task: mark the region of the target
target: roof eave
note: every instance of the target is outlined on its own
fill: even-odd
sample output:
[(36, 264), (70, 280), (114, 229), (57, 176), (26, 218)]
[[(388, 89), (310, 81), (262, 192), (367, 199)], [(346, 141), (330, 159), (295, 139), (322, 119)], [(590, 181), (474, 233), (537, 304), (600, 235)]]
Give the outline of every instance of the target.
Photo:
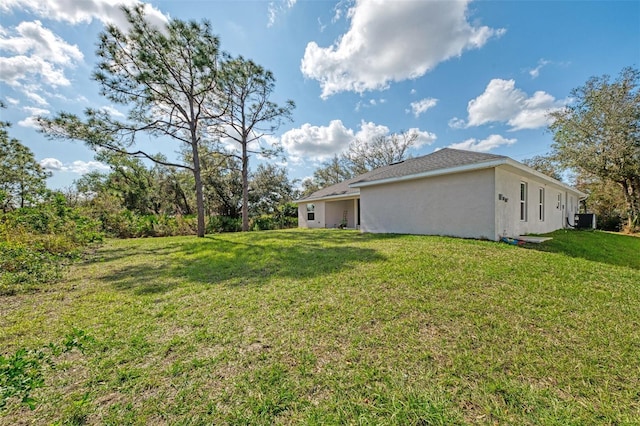
[(504, 157), (489, 161), (458, 166), (434, 170), (402, 176), (364, 182), (354, 182), (348, 186), (352, 188), (358, 188), (378, 185), (390, 183), (400, 182), (442, 175), (479, 170), (489, 168), (493, 168), (506, 163), (508, 158)]
[(346, 194), (333, 195), (329, 195), (318, 197), (312, 197), (300, 199), (296, 201), (293, 201), (293, 203), (298, 204), (318, 201), (339, 200), (344, 199), (357, 198), (360, 196), (359, 192), (354, 192)]
[(578, 194), (580, 199), (585, 199), (589, 195), (573, 187), (562, 182), (547, 175), (525, 165), (509, 158), (507, 158), (506, 164), (513, 167), (542, 179), (549, 181), (554, 184), (563, 188)]
[(550, 182), (565, 189), (577, 193), (581, 198), (585, 198), (589, 195), (582, 192), (562, 182), (548, 176), (529, 167), (507, 157), (479, 163), (469, 164), (419, 173), (403, 176), (364, 182), (355, 182), (349, 185), (352, 188), (358, 188), (398, 182), (456, 173), (459, 173), (497, 167), (501, 165), (508, 165), (535, 176), (539, 178)]

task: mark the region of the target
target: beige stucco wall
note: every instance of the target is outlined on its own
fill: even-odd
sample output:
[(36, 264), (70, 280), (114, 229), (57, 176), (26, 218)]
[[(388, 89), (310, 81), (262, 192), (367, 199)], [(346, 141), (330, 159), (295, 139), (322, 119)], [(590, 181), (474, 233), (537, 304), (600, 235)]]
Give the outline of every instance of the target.
[[(300, 203), (298, 206), (298, 227), (303, 228), (325, 228), (325, 201), (315, 201), (317, 202), (305, 203)], [(307, 220), (308, 215), (307, 204), (313, 204), (315, 207), (314, 216), (315, 216), (313, 221)]]
[[(495, 171), (496, 206), (495, 204), (496, 229), (498, 236), (515, 236), (536, 233), (547, 233), (565, 227), (567, 216), (573, 225), (573, 216), (578, 210), (578, 199), (577, 194), (569, 192), (563, 187), (533, 176), (526, 176), (498, 167)], [(525, 221), (520, 220), (520, 182), (527, 182), (527, 217)], [(539, 188), (544, 188), (544, 218), (540, 221), (539, 214)], [(503, 195), (508, 201), (499, 200), (499, 194)]]
[(387, 233), (403, 233), (454, 236), (468, 238), (496, 239), (494, 215), (495, 208), (494, 197), (494, 168), (476, 171), (439, 176), (360, 188), (361, 204), (361, 228), (362, 232)]

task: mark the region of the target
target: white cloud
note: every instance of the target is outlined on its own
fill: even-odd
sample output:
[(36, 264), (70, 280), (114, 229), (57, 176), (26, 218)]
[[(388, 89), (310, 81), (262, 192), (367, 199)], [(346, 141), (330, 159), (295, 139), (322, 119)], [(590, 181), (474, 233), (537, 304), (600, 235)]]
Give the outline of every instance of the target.
[(443, 61), (461, 55), (465, 50), (480, 48), (492, 37), (505, 33), (502, 29), (492, 29), (486, 26), (475, 26), (468, 22), (467, 1), (404, 1), (394, 2), (391, 8), (388, 3), (374, 0), (357, 0), (347, 15), (351, 22), (349, 30), (332, 45), (325, 48), (314, 42), (308, 43), (301, 64), (301, 71), (307, 77), (319, 81), (322, 88), (322, 99), (343, 91), (361, 92), (387, 88), (392, 81), (399, 81), (420, 77)]
[(378, 104), (382, 104), (386, 103), (387, 100), (385, 98), (373, 99), (373, 98), (368, 100), (368, 102), (360, 101), (357, 102), (355, 108), (353, 109), (357, 112), (358, 112), (363, 108), (368, 108), (377, 106)]
[(526, 129), (533, 129), (546, 126), (550, 123), (548, 113), (562, 107), (566, 101), (558, 101), (552, 96), (542, 91), (535, 92), (532, 97), (528, 97), (526, 93), (515, 87), (515, 80), (492, 79), (483, 94), (468, 102), (468, 114), (467, 127), (476, 126), (492, 122), (505, 122), (511, 126), (511, 131)]
[(55, 171), (59, 171), (63, 169), (63, 164), (60, 160), (53, 158), (44, 158), (38, 163), (45, 169)]
[(125, 6), (132, 7), (139, 4), (144, 4), (145, 15), (150, 23), (159, 26), (167, 22), (167, 17), (149, 3), (143, 3), (137, 0), (80, 0), (4, 0), (0, 5), (0, 11), (25, 10), (44, 18), (62, 22), (67, 22), (72, 24), (89, 23), (95, 19), (107, 24), (114, 24), (122, 28), (126, 27), (127, 23), (121, 7)]
[[(64, 73), (66, 69), (72, 67), (83, 60), (83, 55), (77, 46), (68, 43), (48, 29), (43, 27), (41, 21), (22, 22), (16, 27), (10, 30), (4, 29), (0, 32), (0, 51), (9, 52), (15, 56), (0, 56), (0, 80), (12, 86), (20, 86), (30, 79), (34, 79), (55, 87), (60, 86), (67, 86), (71, 84)], [(43, 98), (31, 91), (32, 96), (38, 96), (39, 100), (32, 98), (42, 105), (46, 104)]]
[[(298, 162), (302, 159), (308, 159), (314, 161), (324, 161), (344, 151), (352, 141), (357, 139), (363, 141), (370, 141), (378, 137), (389, 135), (390, 129), (386, 126), (376, 124), (372, 122), (361, 121), (359, 130), (355, 131), (344, 126), (341, 120), (333, 120), (326, 126), (314, 126), (308, 123), (304, 124), (300, 128), (292, 129), (283, 134), (280, 141), (287, 152), (292, 162)], [(437, 139), (435, 134), (415, 128), (411, 128), (406, 132), (419, 134), (414, 147), (432, 144)]]
[(296, 4), (297, 0), (282, 0), (278, 1), (271, 1), (268, 6), (268, 20), (267, 27), (270, 27), (274, 25), (278, 14), (282, 13), (291, 8)]
[(413, 115), (417, 118), (429, 109), (436, 106), (438, 99), (432, 98), (425, 98), (421, 100), (414, 102), (410, 104)]
[(362, 141), (370, 141), (378, 137), (385, 136), (390, 133), (390, 129), (386, 126), (382, 125), (378, 125), (372, 122), (366, 122), (363, 120), (360, 125), (360, 130), (355, 134), (355, 138)]
[(23, 109), (31, 115), (26, 118), (17, 122), (17, 124), (22, 127), (38, 128), (36, 121), (36, 117), (43, 115), (47, 115), (51, 112), (45, 109), (32, 107), (24, 107)]
[(328, 126), (314, 126), (308, 123), (303, 124), (300, 128), (292, 129), (283, 134), (281, 138), (281, 142), (286, 151), (293, 157), (294, 161), (298, 158), (306, 158), (319, 161), (323, 161), (340, 152), (354, 139), (354, 133), (351, 129), (347, 129), (344, 125), (341, 120), (332, 120)]
[(79, 174), (85, 174), (95, 170), (98, 171), (106, 171), (110, 170), (109, 166), (97, 161), (88, 161), (88, 162), (77, 160), (69, 164), (63, 166), (63, 170)]
[(6, 97), (7, 102), (8, 102), (13, 105), (17, 105), (21, 102), (19, 100), (11, 97)]
[(4, 57), (0, 57), (0, 80), (11, 86), (20, 86), (22, 82), (32, 77), (40, 80), (44, 83), (55, 87), (60, 86), (70, 86), (70, 81), (65, 77), (63, 69), (58, 68), (54, 68), (52, 64), (47, 62), (40, 58), (23, 56)]
[(466, 124), (465, 120), (457, 117), (454, 117), (448, 121), (448, 126), (451, 128), (456, 129), (460, 129), (465, 128)]
[(334, 7), (334, 15), (332, 18), (331, 22), (334, 23), (340, 20), (343, 16), (348, 15), (349, 11), (349, 6), (351, 2), (351, 0), (340, 0)]
[(85, 174), (95, 170), (100, 171), (106, 171), (110, 170), (109, 166), (97, 161), (86, 161), (78, 160), (65, 164), (55, 158), (44, 158), (39, 162), (42, 167), (48, 170), (56, 171), (69, 172), (79, 174)]
[(37, 94), (33, 92), (27, 92), (26, 91), (25, 96), (33, 101), (39, 105), (43, 106), (47, 106), (49, 104), (48, 103), (44, 98)]
[(412, 128), (407, 131), (409, 133), (416, 133), (418, 136), (414, 145), (413, 146), (414, 148), (418, 148), (425, 145), (430, 145), (434, 143), (437, 138), (436, 134), (425, 131), (421, 131), (417, 128)]
[[(55, 88), (72, 85), (65, 71), (83, 61), (84, 57), (78, 46), (68, 43), (49, 29), (45, 28), (39, 20), (29, 22), (22, 22), (16, 27), (9, 29), (0, 26), (0, 81), (22, 90), (37, 103), (43, 106), (47, 104), (43, 97), (36, 93), (43, 85)], [(84, 0), (80, 1), (68, 0), (3, 0), (0, 4), (0, 13), (13, 12), (29, 13), (46, 19), (74, 24), (87, 23), (96, 20), (106, 23), (112, 23), (123, 28), (128, 25), (121, 7), (143, 4), (148, 22), (158, 26), (167, 22), (167, 17), (150, 5), (136, 0)]]
[(105, 112), (111, 115), (111, 116), (123, 118), (126, 116), (121, 112), (115, 108), (111, 106), (102, 106), (100, 109)]
[(75, 62), (83, 60), (83, 54), (76, 45), (70, 45), (61, 38), (48, 29), (44, 28), (41, 22), (36, 20), (32, 22), (22, 22), (14, 29), (18, 36), (6, 38), (0, 38), (0, 50), (10, 51), (22, 55), (34, 56), (55, 64), (66, 65), (70, 65)]
[(543, 91), (536, 91), (533, 96), (525, 100), (522, 108), (517, 115), (511, 118), (507, 123), (513, 127), (511, 130), (530, 129), (547, 126), (552, 121), (548, 115), (550, 112), (555, 111), (563, 107), (567, 103), (564, 101), (556, 101), (554, 97)]
[(494, 134), (482, 140), (478, 140), (474, 138), (468, 139), (462, 142), (449, 145), (449, 148), (469, 150), (479, 152), (486, 152), (504, 145), (511, 145), (517, 142), (517, 139), (507, 139), (499, 135)]
[(542, 68), (550, 63), (550, 61), (542, 59), (540, 59), (537, 66), (529, 71), (530, 76), (534, 79), (538, 77)]
[(482, 94), (468, 103), (468, 126), (476, 126), (495, 121), (507, 121), (518, 113), (522, 105), (526, 99), (526, 94), (522, 91), (515, 88), (515, 80), (492, 79)]

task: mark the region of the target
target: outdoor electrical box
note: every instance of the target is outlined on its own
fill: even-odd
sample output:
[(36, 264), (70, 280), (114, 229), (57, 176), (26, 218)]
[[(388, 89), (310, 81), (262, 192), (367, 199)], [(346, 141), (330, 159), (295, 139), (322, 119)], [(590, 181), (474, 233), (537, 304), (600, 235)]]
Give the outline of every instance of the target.
[(576, 214), (574, 217), (574, 225), (576, 229), (596, 229), (596, 215), (592, 213), (587, 213), (583, 214)]

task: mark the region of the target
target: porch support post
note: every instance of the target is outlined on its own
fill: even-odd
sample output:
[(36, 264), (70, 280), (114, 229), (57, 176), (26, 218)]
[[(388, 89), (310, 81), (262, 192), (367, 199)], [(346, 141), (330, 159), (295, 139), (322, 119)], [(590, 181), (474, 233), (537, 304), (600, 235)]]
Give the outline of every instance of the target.
[(357, 199), (353, 199), (353, 219), (354, 229), (357, 229), (358, 227), (357, 216), (358, 218), (358, 206)]

